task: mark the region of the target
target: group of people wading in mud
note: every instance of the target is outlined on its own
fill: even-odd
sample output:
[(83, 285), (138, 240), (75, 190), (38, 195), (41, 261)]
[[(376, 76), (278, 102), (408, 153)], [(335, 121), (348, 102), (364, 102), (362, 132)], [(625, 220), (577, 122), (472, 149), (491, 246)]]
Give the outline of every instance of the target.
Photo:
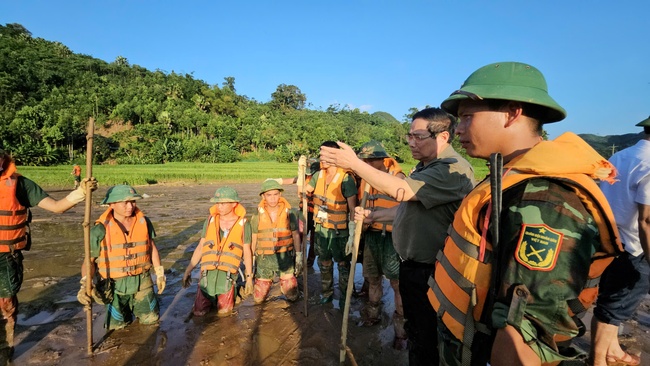
[[(368, 283), (368, 297), (361, 312), (361, 326), (373, 326), (381, 320), (382, 277), (387, 277), (394, 292), (395, 310), (393, 317), (396, 350), (408, 347), (409, 365), (549, 365), (576, 363), (595, 365), (640, 365), (639, 357), (623, 351), (616, 336), (619, 323), (630, 318), (648, 288), (648, 251), (650, 247), (650, 118), (640, 122), (646, 136), (622, 158), (613, 157), (625, 184), (616, 183), (616, 168), (573, 133), (566, 133), (551, 141), (542, 141), (543, 124), (564, 120), (566, 112), (549, 94), (544, 76), (535, 67), (514, 61), (487, 65), (475, 71), (437, 108), (426, 108), (414, 114), (406, 139), (417, 164), (407, 177), (378, 141), (369, 141), (356, 152), (345, 143), (328, 141), (320, 147), (320, 161), (310, 164), (307, 181), (299, 190), (309, 197), (307, 221), (282, 196), (282, 184), (294, 183), (295, 179), (268, 179), (261, 184), (259, 207), (249, 220), (235, 188), (217, 188), (199, 241), (182, 279), (183, 288), (191, 285), (193, 267), (201, 265), (193, 314), (200, 317), (216, 305), (218, 316), (230, 315), (238, 297), (252, 294), (255, 304), (264, 302), (276, 278), (286, 300), (294, 301), (300, 297), (296, 275), (302, 272), (304, 244), (299, 231), (310, 232), (308, 262), (310, 268), (316, 255), (321, 281), (319, 304), (330, 304), (334, 297), (334, 263), (338, 269), (339, 309), (344, 308), (350, 270), (355, 222), (364, 227), (363, 274)], [(155, 243), (155, 229), (135, 203), (142, 197), (128, 184), (110, 187), (102, 203), (109, 206), (91, 229), (90, 268), (82, 267), (82, 274), (94, 277), (94, 287), (88, 296), (83, 278), (77, 300), (86, 305), (94, 301), (106, 305), (106, 329), (120, 329), (137, 318), (142, 324), (158, 323), (159, 311), (152, 274), (159, 294), (165, 289), (166, 278)], [(22, 282), (22, 250), (29, 250), (29, 207), (38, 206), (53, 212), (64, 212), (85, 199), (85, 192), (97, 188), (95, 179), (84, 179), (66, 198), (54, 201), (34, 182), (18, 174), (10, 156), (2, 151), (0, 186), (0, 309), (3, 323), (0, 329), (0, 353), (5, 361), (11, 359), (18, 302), (16, 296)], [(472, 166), (450, 146), (455, 134), (470, 157), (489, 160), (490, 176), (476, 185)], [(597, 299), (590, 352), (586, 353), (569, 344), (586, 330), (580, 318)], [(605, 195), (594, 181), (601, 180)]]

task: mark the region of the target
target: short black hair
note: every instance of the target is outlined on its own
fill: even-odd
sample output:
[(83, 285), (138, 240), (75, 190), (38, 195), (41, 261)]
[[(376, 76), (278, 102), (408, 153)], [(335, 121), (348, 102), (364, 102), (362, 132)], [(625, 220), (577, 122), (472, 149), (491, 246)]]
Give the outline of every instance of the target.
[(321, 147), (340, 148), (338, 144), (334, 141), (329, 140), (324, 142), (321, 145)]
[(412, 122), (416, 119), (423, 119), (429, 122), (426, 129), (434, 136), (442, 132), (447, 131), (449, 132), (448, 142), (453, 139), (457, 120), (454, 116), (439, 108), (432, 108), (434, 107), (421, 110), (414, 114), (412, 118)]

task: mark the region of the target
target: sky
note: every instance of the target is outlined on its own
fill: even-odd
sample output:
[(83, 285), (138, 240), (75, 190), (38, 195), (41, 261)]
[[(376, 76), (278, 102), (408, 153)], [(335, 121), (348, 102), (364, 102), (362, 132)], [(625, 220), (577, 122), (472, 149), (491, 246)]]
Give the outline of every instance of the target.
[(188, 74), (211, 85), (221, 85), (225, 77), (234, 76), (237, 93), (265, 103), (280, 84), (295, 85), (306, 95), (308, 108), (325, 110), (330, 105), (346, 106), (370, 112), (385, 111), (402, 121), (412, 107), (437, 106), (475, 70), (490, 63), (508, 61), (524, 62), (537, 67), (546, 77), (550, 95), (569, 112), (566, 120), (544, 126), (551, 139), (567, 131), (605, 135), (637, 133), (642, 130), (634, 125), (650, 115), (650, 30), (647, 19), (650, 4), (647, 0), (621, 1), (581, 0), (508, 1), (340, 0), (156, 1), (134, 0), (56, 1), (0, 1), (0, 24), (20, 23), (36, 37), (63, 43), (75, 53), (85, 54), (110, 62), (122, 55), (130, 63), (152, 70)]

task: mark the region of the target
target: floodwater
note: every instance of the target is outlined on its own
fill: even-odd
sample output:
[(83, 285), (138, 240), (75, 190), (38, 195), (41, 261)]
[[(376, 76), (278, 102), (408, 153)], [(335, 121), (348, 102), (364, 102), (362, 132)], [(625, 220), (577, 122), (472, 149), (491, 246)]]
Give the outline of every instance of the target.
[[(105, 306), (94, 305), (92, 309), (94, 351), (92, 357), (87, 354), (86, 314), (76, 299), (84, 253), (82, 224), (84, 213), (83, 203), (63, 214), (53, 214), (38, 208), (33, 209), (33, 249), (25, 254), (25, 280), (19, 295), (19, 317), (16, 332), (16, 351), (13, 362), (18, 365), (208, 365), (339, 365), (342, 313), (338, 306), (338, 289), (333, 304), (318, 305), (320, 286), (317, 266), (309, 270), (307, 317), (303, 297), (294, 303), (287, 302), (279, 289), (279, 283), (273, 286), (267, 302), (255, 306), (250, 296), (235, 307), (235, 315), (225, 318), (217, 318), (215, 310), (200, 319), (191, 315), (197, 279), (189, 289), (181, 288), (181, 278), (200, 236), (200, 231), (211, 204), (209, 200), (220, 185), (154, 185), (135, 188), (140, 193), (148, 196), (137, 204), (153, 222), (157, 234), (156, 243), (166, 270), (167, 284), (164, 294), (160, 295), (161, 317), (159, 325), (140, 325), (137, 321), (124, 329), (107, 333), (103, 328)], [(383, 321), (370, 328), (356, 327), (360, 310), (366, 300), (362, 298), (352, 298), (347, 343), (359, 365), (403, 365), (408, 363), (407, 351), (392, 350), (393, 330), (390, 317), (394, 310), (392, 289), (385, 280)], [(259, 202), (259, 184), (233, 184), (249, 214), (253, 211)], [(105, 210), (99, 204), (107, 187), (101, 187), (93, 196), (93, 221)], [(291, 204), (297, 206), (296, 186), (287, 186), (285, 195)], [(361, 266), (357, 265), (355, 280), (357, 290), (362, 286)], [(55, 199), (65, 197), (69, 190), (49, 190)], [(299, 277), (300, 289), (304, 290), (302, 276)], [(192, 276), (199, 276), (196, 268)]]

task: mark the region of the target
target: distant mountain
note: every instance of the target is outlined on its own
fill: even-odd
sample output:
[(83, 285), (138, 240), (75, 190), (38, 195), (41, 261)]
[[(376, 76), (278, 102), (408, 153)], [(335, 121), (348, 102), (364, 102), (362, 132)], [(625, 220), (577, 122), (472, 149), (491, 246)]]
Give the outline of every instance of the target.
[(644, 137), (643, 131), (636, 134), (613, 135), (603, 136), (599, 136), (591, 134), (580, 134), (579, 136), (604, 157), (609, 158), (612, 154), (635, 144)]
[(388, 122), (388, 124), (396, 123), (400, 123), (396, 118), (389, 113), (381, 111), (376, 112), (372, 113), (372, 116), (376, 117), (386, 122)]

